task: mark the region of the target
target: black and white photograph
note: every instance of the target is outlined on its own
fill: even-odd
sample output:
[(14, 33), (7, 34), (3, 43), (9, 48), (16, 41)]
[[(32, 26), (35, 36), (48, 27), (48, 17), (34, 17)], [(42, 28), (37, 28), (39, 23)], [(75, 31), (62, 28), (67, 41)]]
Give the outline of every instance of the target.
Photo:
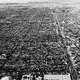
[(80, 0), (0, 0), (0, 80), (80, 80)]

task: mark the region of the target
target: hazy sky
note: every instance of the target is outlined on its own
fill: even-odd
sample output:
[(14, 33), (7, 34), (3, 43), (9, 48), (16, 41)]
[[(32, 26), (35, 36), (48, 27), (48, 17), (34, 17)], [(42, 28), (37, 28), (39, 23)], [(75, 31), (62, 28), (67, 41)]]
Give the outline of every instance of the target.
[(61, 3), (67, 2), (74, 3), (78, 3), (79, 2), (80, 4), (80, 0), (0, 0), (0, 3), (23, 3), (32, 2), (36, 2), (34, 1), (39, 2), (43, 2), (47, 1), (50, 2), (48, 1), (53, 2), (51, 1), (56, 2), (61, 2), (59, 3), (63, 2)]

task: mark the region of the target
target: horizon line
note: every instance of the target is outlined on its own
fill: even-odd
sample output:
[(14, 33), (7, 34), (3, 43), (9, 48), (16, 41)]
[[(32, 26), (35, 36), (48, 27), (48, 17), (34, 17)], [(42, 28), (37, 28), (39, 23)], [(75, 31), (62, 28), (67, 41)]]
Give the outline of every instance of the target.
[(76, 4), (80, 4), (80, 2), (74, 2), (76, 3), (70, 2), (62, 2), (50, 1), (51, 2), (47, 1), (37, 1), (33, 2), (32, 0), (32, 2), (30, 1), (28, 2), (0, 2), (0, 4), (18, 4), (22, 3), (20, 4), (32, 3), (61, 3), (59, 4), (63, 3), (61, 4), (69, 3)]

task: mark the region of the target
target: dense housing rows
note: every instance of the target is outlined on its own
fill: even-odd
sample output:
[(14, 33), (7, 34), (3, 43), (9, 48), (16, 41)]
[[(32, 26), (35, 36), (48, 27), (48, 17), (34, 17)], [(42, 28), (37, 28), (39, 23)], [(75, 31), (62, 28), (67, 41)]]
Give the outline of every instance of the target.
[[(50, 72), (53, 74), (66, 74), (70, 72), (69, 68), (66, 61), (65, 62), (65, 57), (64, 48), (60, 45), (59, 40), (60, 40), (57, 34), (56, 29), (57, 25), (57, 21), (58, 19), (59, 24), (63, 31), (66, 37), (67, 43), (71, 48), (72, 52), (73, 51), (70, 55), (76, 59), (77, 55), (80, 55), (79, 52), (80, 41), (79, 37), (80, 31), (79, 26), (75, 20), (76, 16), (71, 16), (75, 14), (70, 14), (69, 9), (67, 13), (67, 8), (56, 8), (52, 9), (46, 8), (29, 8), (13, 9), (8, 8), (7, 10), (1, 11), (0, 12), (0, 55), (4, 57), (2, 58), (1, 56), (0, 65), (0, 72), (1, 74), (5, 72), (13, 75), (13, 73), (14, 71), (17, 75), (17, 72), (26, 73), (37, 72), (35, 71), (40, 72), (40, 71), (46, 74)], [(76, 70), (79, 70), (79, 66), (77, 63), (78, 66), (75, 66), (75, 64), (74, 60), (73, 60)], [(78, 61), (75, 62), (80, 64), (79, 62), (79, 58), (77, 58)], [(55, 17), (57, 14), (57, 19)], [(75, 47), (71, 46), (74, 45), (75, 45)], [(75, 17), (74, 18), (74, 19), (71, 18)], [(75, 23), (76, 23), (76, 25), (74, 24)], [(72, 19), (72, 23), (71, 21)]]

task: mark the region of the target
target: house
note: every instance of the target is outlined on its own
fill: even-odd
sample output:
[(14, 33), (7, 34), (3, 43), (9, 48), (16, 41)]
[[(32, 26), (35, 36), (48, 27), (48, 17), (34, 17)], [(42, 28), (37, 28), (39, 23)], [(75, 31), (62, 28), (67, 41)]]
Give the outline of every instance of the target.
[(1, 80), (13, 80), (11, 76), (5, 76), (0, 79)]
[(70, 75), (44, 75), (44, 80), (71, 80)]
[(23, 75), (21, 80), (32, 80), (32, 76), (30, 75)]

